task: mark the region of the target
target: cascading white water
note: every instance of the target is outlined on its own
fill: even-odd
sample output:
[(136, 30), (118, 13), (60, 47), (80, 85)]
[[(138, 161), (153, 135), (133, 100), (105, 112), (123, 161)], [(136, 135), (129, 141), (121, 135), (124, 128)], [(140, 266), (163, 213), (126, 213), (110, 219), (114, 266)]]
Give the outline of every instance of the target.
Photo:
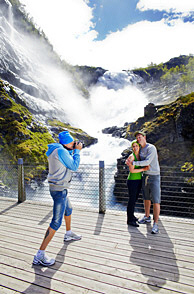
[[(14, 25), (10, 11), (10, 19), (8, 24), (2, 15), (0, 19), (2, 30), (2, 34), (0, 39), (2, 51), (2, 56), (7, 56), (7, 47), (9, 47), (10, 55), (5, 62), (9, 63), (12, 68), (17, 68), (19, 73), (13, 73), (21, 84), (23, 89), (25, 88), (32, 89), (29, 95), (24, 91), (16, 89), (26, 102), (28, 106), (34, 110), (47, 113), (47, 117), (55, 116), (62, 120), (70, 123), (77, 127), (80, 127), (90, 135), (98, 138), (99, 143), (89, 148), (83, 150), (82, 162), (90, 162), (95, 163), (99, 160), (104, 160), (109, 163), (116, 162), (116, 158), (120, 157), (120, 153), (130, 144), (127, 140), (116, 139), (110, 136), (104, 135), (100, 132), (103, 128), (113, 126), (123, 126), (125, 122), (131, 122), (143, 115), (143, 109), (147, 102), (145, 95), (141, 91), (137, 89), (136, 84), (139, 81), (136, 76), (125, 71), (117, 73), (106, 72), (99, 80), (95, 87), (90, 89), (90, 97), (88, 100), (83, 97), (74, 86), (71, 79), (68, 74), (60, 69), (55, 64), (50, 62), (49, 54), (46, 48), (39, 42), (15, 30), (14, 33), (15, 37), (8, 36), (6, 28)], [(44, 121), (45, 117), (38, 115), (38, 118)], [(64, 117), (60, 114), (64, 111)]]
[[(16, 30), (13, 26), (13, 21), (11, 7), (9, 4), (9, 12), (7, 20), (0, 9), (0, 75), (11, 78), (17, 85), (16, 91), (29, 107), (36, 113), (36, 117), (44, 123), (49, 118), (55, 117), (64, 122), (68, 122), (73, 126), (81, 128), (92, 136), (98, 138), (98, 143), (88, 148), (84, 148), (81, 153), (81, 163), (98, 164), (98, 160), (104, 160), (106, 169), (109, 176), (106, 186), (108, 190), (108, 197), (112, 199), (112, 193), (114, 185), (114, 175), (116, 171), (116, 166), (117, 158), (121, 157), (121, 152), (129, 146), (129, 141), (124, 139), (114, 138), (110, 135), (102, 134), (102, 129), (106, 127), (117, 126), (123, 126), (125, 122), (131, 122), (143, 115), (144, 107), (147, 103), (145, 95), (135, 85), (139, 82), (136, 76), (127, 72), (113, 73), (107, 72), (101, 77), (96, 85), (90, 89), (90, 99), (84, 98), (73, 84), (72, 80), (69, 74), (63, 70), (51, 60), (48, 46), (43, 45), (40, 41)], [(86, 204), (96, 208), (98, 204), (98, 174), (98, 168), (84, 168), (87, 164), (82, 166), (75, 176), (79, 178), (79, 184), (76, 190), (69, 191), (73, 202), (80, 198), (81, 193), (86, 194), (90, 191)], [(40, 199), (40, 194), (42, 200), (48, 201), (48, 182), (46, 181), (40, 186), (36, 183), (32, 184), (29, 188), (33, 193), (28, 192), (28, 199)], [(91, 192), (92, 187), (94, 191)]]
[[(99, 143), (90, 148), (90, 156), (92, 156), (93, 160), (104, 160), (109, 163), (116, 162), (116, 158), (120, 157), (122, 151), (129, 146), (129, 141), (124, 139), (114, 138), (111, 136), (102, 134), (101, 130), (106, 127), (115, 126), (123, 126), (125, 122), (133, 122), (139, 117), (143, 115), (144, 110), (147, 100), (143, 92), (137, 89), (136, 84), (138, 80), (135, 75), (126, 73), (127, 72), (116, 73), (106, 72), (103, 77), (100, 78), (96, 86), (90, 92), (91, 95), (89, 109), (90, 116), (87, 122), (86, 118), (82, 123), (84, 129), (98, 137)], [(86, 157), (83, 161), (87, 161)]]
[(8, 21), (10, 25), (10, 39), (12, 40), (14, 37), (14, 24), (13, 17), (12, 6), (10, 2), (8, 1), (7, 0), (8, 6)]

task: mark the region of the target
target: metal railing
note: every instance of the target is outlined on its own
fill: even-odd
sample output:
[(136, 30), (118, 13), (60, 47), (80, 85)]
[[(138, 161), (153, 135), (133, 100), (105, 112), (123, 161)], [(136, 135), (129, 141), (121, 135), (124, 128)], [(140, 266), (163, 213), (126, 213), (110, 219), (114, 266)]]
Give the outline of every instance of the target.
[[(165, 215), (174, 216), (178, 216), (185, 217), (194, 218), (194, 171), (183, 171), (179, 168), (161, 166), (161, 214)], [(126, 180), (128, 172), (128, 168), (122, 165), (121, 166), (117, 166), (119, 171), (115, 176), (115, 182), (114, 193), (117, 197), (117, 201), (123, 204), (123, 205), (127, 205), (128, 199), (128, 193), (126, 184)], [(142, 195), (140, 192), (140, 196), (136, 204), (136, 211), (144, 212)]]
[[(77, 172), (73, 173), (71, 186), (68, 191), (71, 201), (73, 205), (82, 208), (89, 208), (97, 210), (101, 213), (105, 213), (106, 210), (126, 211), (128, 199), (128, 192), (126, 183), (128, 172), (128, 167), (124, 165), (106, 165), (102, 160), (98, 164), (81, 164)], [(19, 203), (26, 200), (24, 199), (44, 202), (52, 202), (50, 195), (47, 179), (48, 167), (40, 170), (38, 165), (23, 164), (22, 159), (19, 159), (18, 165), (4, 164), (0, 166), (1, 170), (0, 192), (0, 196), (7, 197), (18, 198)], [(161, 214), (166, 215), (194, 218), (194, 171), (181, 171), (181, 168), (177, 168), (161, 166), (161, 192), (162, 196), (161, 209)], [(136, 205), (136, 212), (144, 212), (142, 196), (141, 193)], [(34, 173), (32, 177), (31, 173)]]

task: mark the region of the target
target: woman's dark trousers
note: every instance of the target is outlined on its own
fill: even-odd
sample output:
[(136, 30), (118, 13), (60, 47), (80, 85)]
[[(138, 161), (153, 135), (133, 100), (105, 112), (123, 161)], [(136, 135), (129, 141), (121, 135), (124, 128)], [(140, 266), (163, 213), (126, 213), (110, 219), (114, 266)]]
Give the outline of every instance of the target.
[(127, 209), (127, 218), (129, 222), (134, 220), (134, 216), (135, 204), (138, 198), (142, 185), (142, 180), (127, 180), (127, 185), (128, 189), (129, 199)]

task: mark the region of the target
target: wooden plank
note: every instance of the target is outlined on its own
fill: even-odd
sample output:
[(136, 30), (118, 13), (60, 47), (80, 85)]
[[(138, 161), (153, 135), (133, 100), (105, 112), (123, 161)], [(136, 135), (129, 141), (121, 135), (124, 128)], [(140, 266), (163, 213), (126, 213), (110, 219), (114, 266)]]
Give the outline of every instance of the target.
[[(22, 202), (21, 205), (25, 205), (25, 207), (34, 207), (34, 209), (43, 210), (51, 208), (52, 210), (52, 202), (42, 202), (26, 200), (23, 204)], [(169, 223), (175, 223), (173, 224), (180, 223), (184, 223), (185, 224), (190, 223), (194, 224), (194, 219), (189, 218), (175, 217), (169, 216), (165, 216), (161, 215), (160, 218), (163, 221), (165, 221)], [(118, 219), (120, 216), (121, 221), (123, 220), (123, 216), (126, 217), (126, 212), (121, 211), (117, 211), (113, 210), (114, 211), (108, 210), (107, 209), (106, 216), (112, 217), (112, 218), (114, 222), (115, 215), (116, 215)], [(80, 209), (81, 208), (76, 207), (76, 213), (80, 213), (82, 215), (86, 217), (88, 214), (88, 212), (93, 215), (95, 215), (97, 211), (95, 209), (85, 208), (84, 207)], [(6, 205), (12, 203), (17, 203), (17, 199), (8, 198), (2, 197), (0, 197), (1, 205), (2, 206), (4, 202), (5, 204)], [(135, 214), (140, 217), (144, 214), (138, 213)]]
[[(152, 249), (151, 242), (150, 242), (145, 246), (140, 247), (136, 247), (134, 248), (133, 244), (135, 244), (135, 242), (132, 243), (128, 245), (128, 249), (126, 250), (121, 249), (117, 247), (110, 250), (114, 250), (114, 255), (117, 251), (120, 255), (129, 256), (130, 252), (131, 251), (135, 249), (135, 251), (139, 254), (139, 258), (140, 257), (146, 253), (147, 255), (151, 255), (152, 254), (157, 256), (157, 257), (172, 258), (170, 259), (175, 258), (175, 254), (173, 250), (173, 246), (171, 246), (171, 250), (163, 252), (161, 246), (153, 248)], [(34, 227), (29, 227), (27, 228), (22, 225), (14, 224), (14, 225), (9, 223), (6, 227), (6, 231), (7, 233), (10, 229), (10, 234), (13, 234), (17, 226), (17, 232), (22, 235), (28, 235), (30, 238), (31, 234), (33, 234), (35, 238), (37, 234), (39, 234), (38, 230), (37, 229), (36, 231)], [(182, 253), (178, 253), (178, 251), (176, 251), (176, 259), (179, 260), (185, 259), (183, 261), (194, 262), (194, 258), (192, 254), (182, 254), (185, 252), (185, 248), (182, 248)], [(95, 237), (90, 235), (90, 239), (94, 239), (92, 245), (96, 250), (102, 250), (102, 248), (98, 249), (98, 245), (95, 240)], [(45, 230), (42, 230), (42, 234), (41, 239), (43, 238), (43, 234), (45, 233)], [(5, 231), (5, 228), (2, 228), (2, 232)], [(106, 248), (107, 247), (103, 245), (104, 249), (103, 252)], [(91, 241), (89, 240), (87, 239), (87, 242)], [(147, 242), (147, 239), (144, 240)], [(27, 231), (26, 233), (24, 232)]]
[[(157, 242), (157, 238), (153, 238), (153, 236), (151, 236), (152, 249), (157, 250), (155, 249), (165, 252), (172, 252), (172, 248), (174, 252), (182, 254), (181, 250), (184, 251), (185, 256), (186, 255), (193, 256), (193, 254), (194, 246), (188, 245), (185, 241), (184, 243), (176, 241), (175, 243), (171, 242), (165, 242), (161, 248), (161, 242)], [(150, 241), (143, 235), (141, 239), (141, 235), (137, 234), (132, 234), (130, 241), (133, 247), (147, 248), (150, 244), (149, 245)], [(119, 245), (116, 239), (114, 234), (114, 240), (107, 239), (107, 234), (104, 236), (101, 235), (101, 238), (97, 241), (107, 243), (107, 245), (114, 247), (126, 249), (129, 248), (129, 242), (122, 242), (121, 238)], [(14, 219), (16, 218), (11, 219), (7, 216), (1, 216), (0, 221), (3, 221), (4, 225), (6, 222), (8, 223), (17, 225), (17, 228), (21, 223), (23, 229), (23, 220), (21, 219)], [(32, 221), (26, 220), (25, 219), (25, 224), (26, 228), (28, 226), (32, 227), (33, 225), (33, 231), (38, 229), (41, 227), (35, 223), (32, 224)], [(85, 230), (84, 229), (84, 234), (89, 242), (95, 242), (96, 244), (95, 238), (89, 234), (87, 233), (91, 231)], [(44, 234), (44, 229), (42, 229), (42, 234)], [(191, 244), (193, 245), (192, 241)]]
[[(17, 268), (14, 268), (5, 264), (2, 264), (1, 267), (2, 272), (6, 274), (9, 272), (9, 276), (16, 277), (20, 280), (23, 280), (34, 285), (48, 289), (51, 289), (55, 291), (59, 291), (63, 293), (80, 293), (119, 293), (128, 294), (129, 292), (134, 293), (138, 293), (128, 286), (124, 287), (127, 285), (120, 285), (120, 287), (110, 284), (106, 282), (102, 282), (98, 281), (98, 277), (96, 274), (95, 280), (84, 276), (81, 276), (79, 272), (73, 274), (66, 271), (62, 271), (57, 268), (57, 270), (54, 269), (54, 267), (44, 268), (44, 270), (38, 266), (31, 268), (25, 266), (25, 263), (20, 262), (17, 263)], [(28, 289), (26, 289), (24, 293), (28, 293)], [(145, 285), (139, 287), (140, 289)], [(144, 292), (138, 291), (140, 293)]]
[[(115, 248), (110, 249), (104, 246), (100, 247), (98, 243), (92, 245), (92, 247), (90, 250), (90, 246), (82, 246), (83, 242), (77, 244), (79, 245), (73, 245), (79, 247), (79, 251), (83, 253), (87, 250), (87, 252), (92, 254), (94, 250), (96, 255), (98, 251), (99, 251), (101, 255), (107, 257), (112, 258), (112, 257), (116, 258), (120, 260), (127, 260), (128, 257), (130, 257), (132, 251), (136, 253), (137, 254), (139, 259), (150, 260), (155, 261), (166, 264), (171, 264), (171, 260), (175, 259), (181, 263), (182, 261), (184, 264), (184, 267), (189, 268), (193, 268), (194, 264), (194, 257), (178, 254), (175, 255), (173, 251), (168, 253), (166, 251), (163, 255), (163, 252), (161, 251), (150, 248), (138, 249), (134, 250), (133, 246), (128, 245), (130, 246), (129, 247), (127, 251), (121, 249)], [(37, 239), (40, 235), (32, 229), (30, 231), (26, 231), (26, 229), (22, 227), (21, 228), (17, 227), (17, 230), (16, 237), (19, 233), (20, 237), (24, 235), (31, 239), (31, 236), (33, 241), (35, 237)], [(1, 231), (2, 233), (5, 232), (5, 234), (9, 231), (10, 231), (9, 235), (12, 236), (14, 235), (14, 231), (16, 230), (15, 226), (11, 227), (7, 226), (6, 231), (5, 231), (4, 227)], [(42, 239), (44, 235), (42, 234), (40, 240)], [(59, 238), (57, 237), (57, 235), (55, 239)], [(60, 240), (61, 241), (62, 237)]]
[[(172, 237), (166, 234), (168, 233), (161, 234), (154, 236), (150, 234), (149, 239), (151, 239), (153, 240), (152, 244), (155, 243), (159, 243), (162, 241), (165, 241), (165, 245), (167, 245), (167, 243), (170, 243), (171, 244), (172, 242), (176, 244), (179, 243), (185, 244), (183, 245), (189, 244), (190, 246), (194, 245), (194, 243), (190, 233), (188, 235), (188, 240), (185, 233), (183, 234), (177, 232), (177, 236), (179, 237), (172, 236)], [(139, 236), (139, 235), (141, 231), (144, 235), (145, 233), (145, 224), (144, 226), (137, 230), (138, 229), (131, 228), (127, 229), (130, 230), (127, 232), (133, 234), (133, 239), (137, 237), (140, 242), (141, 240), (141, 236)], [(110, 237), (112, 233), (110, 233), (110, 227), (106, 228), (103, 228), (103, 232), (101, 232), (101, 239), (104, 235), (105, 238), (110, 235)], [(123, 232), (122, 226), (118, 231), (115, 227), (114, 234), (114, 239), (116, 234), (120, 234), (120, 233)], [(78, 223), (77, 225), (73, 220), (72, 225), (79, 229), (83, 227), (83, 225)], [(91, 228), (92, 230), (93, 228), (85, 226), (88, 231), (91, 232)], [(13, 218), (14, 219), (18, 219), (15, 215)], [(145, 239), (143, 235), (143, 240), (145, 243)], [(121, 234), (119, 237), (120, 238), (122, 238)], [(126, 227), (125, 225), (125, 229), (127, 230)], [(27, 219), (24, 220), (27, 221)], [(161, 239), (162, 236), (162, 240)]]
[[(183, 286), (180, 282), (178, 286), (176, 282), (174, 283), (157, 278), (151, 277), (148, 283), (146, 282), (143, 283), (141, 279), (137, 279), (142, 275), (133, 274), (131, 273), (130, 277), (123, 279), (114, 274), (111, 276), (105, 272), (99, 272), (95, 270), (90, 270), (87, 268), (82, 268), (78, 266), (74, 266), (65, 264), (57, 260), (57, 271), (54, 267), (46, 269), (44, 273), (38, 267), (34, 268), (35, 272), (35, 275), (49, 276), (53, 281), (54, 277), (57, 281), (68, 281), (68, 276), (70, 276), (71, 282), (74, 278), (74, 276), (79, 277), (82, 279), (84, 278), (84, 283), (86, 283), (85, 277), (92, 282), (92, 286), (94, 287), (96, 281), (103, 283), (103, 287), (102, 291), (105, 291), (105, 293), (118, 293), (114, 291), (114, 287), (118, 287), (125, 293), (124, 288), (130, 290), (130, 294), (132, 290), (143, 291), (149, 291), (149, 293), (155, 293), (158, 286), (160, 289), (160, 293), (177, 293), (182, 290), (186, 293), (190, 293), (193, 288), (185, 284)], [(30, 270), (26, 262), (22, 262), (21, 260), (17, 261), (15, 259), (10, 262), (8, 256), (0, 259), (3, 263), (7, 262), (9, 265), (12, 261), (12, 266), (16, 265), (20, 270), (24, 270), (25, 272)], [(99, 291), (100, 290), (99, 285), (97, 285)], [(26, 258), (27, 263), (29, 258)], [(115, 270), (116, 274), (117, 272), (116, 268)]]
[[(36, 233), (34, 231), (34, 227), (33, 229), (33, 233)], [(14, 227), (12, 228), (11, 226), (11, 230), (15, 228)], [(22, 225), (22, 229), (23, 231), (23, 227)], [(189, 260), (192, 261), (192, 259)], [(18, 225), (17, 226), (18, 228)], [(8, 226), (7, 227), (8, 229)], [(43, 230), (43, 232), (44, 232), (44, 231)], [(93, 236), (92, 237), (93, 239)]]
[[(185, 242), (185, 241), (192, 242), (194, 241), (194, 237), (190, 233), (194, 226), (192, 224), (188, 224), (188, 228), (187, 229), (184, 225), (181, 232), (181, 226), (178, 231), (175, 231), (174, 228), (171, 230), (169, 228), (168, 232), (164, 227), (162, 223), (160, 223), (160, 233), (161, 234), (157, 235), (157, 239), (162, 238), (160, 239), (172, 238), (176, 239), (177, 238)], [(21, 216), (27, 220), (35, 221), (34, 214), (33, 210), (31, 213), (25, 211), (25, 214)], [(100, 229), (101, 231), (103, 227), (103, 232), (109, 234), (110, 232), (110, 228), (113, 224), (109, 221), (109, 225), (107, 228), (104, 224)], [(141, 230), (143, 230), (143, 232), (147, 231), (151, 232), (151, 225), (141, 225)], [(84, 222), (80, 222), (81, 219), (79, 218), (79, 222), (75, 220), (77, 219), (77, 217), (75, 216), (72, 223), (76, 225), (76, 227), (84, 226), (81, 224)], [(123, 225), (118, 227), (114, 223), (115, 233), (118, 233), (122, 231)], [(13, 218), (17, 218), (19, 217), (17, 212), (8, 212), (5, 214), (9, 216), (9, 213), (11, 213)], [(89, 230), (93, 220), (91, 218), (91, 221), (88, 225), (86, 222), (85, 227)], [(40, 213), (39, 211), (39, 215), (40, 217)], [(125, 227), (127, 227), (126, 225), (125, 223)], [(135, 236), (135, 232), (134, 230), (134, 234)], [(182, 232), (183, 234), (179, 234)], [(83, 221), (85, 221), (84, 218)], [(131, 230), (131, 228), (128, 229)], [(138, 232), (137, 229), (136, 232)], [(168, 238), (167, 236), (168, 233)], [(167, 241), (166, 239), (165, 242)]]
[[(26, 206), (31, 207), (32, 210), (33, 206), (35, 209), (43, 210), (46, 208), (51, 208), (52, 210), (52, 203), (37, 202), (29, 201), (28, 200), (23, 203), (19, 204), (28, 207)], [(161, 220), (174, 223), (174, 224), (178, 222), (183, 223), (191, 223), (191, 221), (194, 225), (194, 219), (186, 218), (175, 217), (165, 216), (162, 215), (160, 216)], [(107, 211), (106, 214), (114, 220), (115, 215), (123, 219), (123, 216), (126, 217), (126, 212), (120, 211)], [(76, 208), (76, 212), (86, 216), (88, 215), (88, 211), (91, 214), (95, 215), (96, 213), (97, 212), (92, 209), (87, 209), (89, 208), (83, 209), (85, 208), (80, 209)], [(1, 206), (5, 203), (7, 204), (8, 200), (9, 199), (9, 202), (16, 203), (16, 204), (18, 203), (14, 200), (10, 200), (9, 198), (4, 198), (2, 199), (0, 196)], [(142, 214), (138, 213), (137, 214), (138, 216), (142, 216)]]
[[(177, 276), (178, 269), (176, 265), (164, 265), (163, 267), (160, 263), (156, 263), (155, 262), (154, 267), (152, 262), (150, 261), (142, 261), (138, 259), (134, 260), (134, 263), (119, 261), (111, 259), (106, 259), (100, 256), (96, 255), (85, 254), (81, 256), (80, 257), (79, 249), (77, 250), (72, 250), (70, 246), (69, 245), (67, 249), (65, 246), (65, 249), (66, 257), (70, 257), (75, 256), (76, 258), (80, 260), (91, 261), (97, 264), (105, 264), (111, 266), (116, 265), (114, 266), (121, 269), (132, 270), (136, 270), (136, 272), (139, 268), (138, 264), (141, 267), (147, 268), (146, 269), (149, 274), (149, 270), (153, 275), (153, 268), (158, 272), (159, 271), (166, 273), (165, 275), (167, 275), (171, 276), (172, 273), (172, 279)], [(4, 248), (8, 248), (12, 247), (18, 251), (21, 245), (20, 244), (22, 243), (19, 243), (19, 248), (16, 240), (14, 240), (15, 246), (11, 246), (5, 239), (5, 241), (1, 241), (1, 251), (3, 247)], [(180, 268), (179, 271), (182, 274), (193, 277), (193, 271), (188, 269), (182, 268)], [(48, 252), (55, 253), (56, 255), (56, 249), (58, 248), (57, 244), (54, 246), (50, 246)], [(34, 250), (31, 252), (32, 258), (35, 253), (38, 246), (34, 246)], [(33, 245), (32, 242), (30, 242), (31, 246), (30, 249)], [(29, 248), (27, 245), (27, 249), (29, 250)], [(162, 273), (159, 274), (162, 276)]]
[[(154, 279), (153, 273), (155, 269), (154, 265), (152, 268), (152, 272), (150, 272), (150, 278), (156, 282), (158, 281), (156, 280), (160, 280), (160, 282), (164, 282), (164, 279), (160, 279), (157, 277), (162, 277), (159, 275), (163, 272), (163, 276), (166, 279), (170, 279), (170, 273), (166, 273), (166, 275), (165, 275), (161, 268), (161, 273), (160, 272), (156, 272), (156, 276)], [(130, 279), (133, 279), (132, 278), (136, 280), (138, 279), (138, 282), (143, 282), (141, 276), (141, 271), (138, 278), (138, 272), (128, 272), (125, 277), (130, 276)], [(178, 289), (182, 288), (181, 287), (180, 284), (181, 282), (178, 271), (176, 274), (174, 274), (175, 285), (177, 286), (177, 282), (179, 279), (179, 284)], [(191, 283), (193, 284), (192, 279), (193, 281), (193, 277), (190, 281), (185, 277), (184, 276), (182, 280), (183, 284)], [(91, 258), (88, 258), (88, 260), (89, 264), (87, 262), (83, 267), (88, 269), (88, 264), (89, 266), (92, 263), (90, 262)], [(107, 264), (107, 261), (103, 258), (102, 260), (101, 258), (101, 263)], [(65, 263), (66, 261), (68, 256), (67, 254), (67, 250), (66, 252), (64, 248), (65, 254)], [(118, 268), (119, 264), (118, 263), (114, 263), (116, 264), (115, 267), (117, 270), (118, 271), (120, 269)], [(145, 268), (146, 277), (149, 277), (149, 270), (148, 272)], [(93, 271), (95, 270), (100, 266), (96, 264), (93, 269)], [(63, 255), (63, 252), (61, 252), (62, 255), (61, 257), (61, 254), (59, 260), (60, 262)], [(72, 257), (77, 258), (76, 254), (75, 253)], [(80, 259), (79, 262), (78, 264), (80, 269)], [(183, 285), (181, 285), (185, 288), (187, 286)], [(130, 266), (128, 263), (128, 268), (130, 268)], [(112, 261), (108, 261), (110, 262), (111, 265), (112, 263)], [(16, 255), (18, 256), (18, 250)], [(108, 271), (109, 272), (108, 268), (106, 271), (106, 272)], [(70, 261), (70, 265), (71, 263), (73, 261)], [(26, 250), (25, 248), (22, 250)], [(83, 256), (82, 254), (82, 258), (83, 260)], [(32, 257), (31, 255), (31, 259), (32, 261)], [(172, 290), (171, 284), (170, 286), (168, 286), (171, 287)], [(15, 248), (17, 248), (16, 245)], [(169, 280), (168, 283), (170, 283)], [(118, 276), (118, 272), (117, 273)], [(140, 281), (139, 279), (140, 277)]]
[[(157, 250), (165, 252), (169, 252), (172, 253), (173, 251), (180, 254), (184, 253), (184, 254), (189, 256), (193, 256), (193, 247), (190, 247), (186, 245), (182, 246), (178, 244), (171, 244), (171, 246), (167, 247), (164, 245), (161, 247), (159, 242), (159, 246), (155, 245), (150, 246), (153, 250)], [(128, 249), (131, 247), (129, 243), (119, 243), (119, 244), (114, 241), (110, 242), (110, 239), (104, 238), (105, 239), (102, 238), (98, 240), (99, 243), (103, 243), (103, 246), (107, 246), (116, 247), (122, 249)], [(135, 238), (132, 238), (134, 239), (129, 241), (132, 245), (132, 247), (137, 247), (133, 249), (135, 249), (139, 250), (138, 247), (141, 249), (149, 247), (149, 243), (146, 239), (142, 241), (137, 239), (137, 243)], [(84, 234), (88, 241), (93, 247), (93, 243), (97, 243), (94, 237), (84, 232)], [(39, 228), (41, 227), (37, 225), (33, 227), (33, 232), (35, 233)], [(18, 225), (16, 220), (15, 219), (15, 226), (16, 224), (19, 229), (19, 225)], [(46, 230), (42, 229), (42, 234), (44, 234)], [(3, 223), (7, 221), (3, 219)], [(31, 232), (32, 228), (29, 228), (29, 232), (30, 230)], [(24, 221), (20, 220), (21, 224), (22, 223)], [(13, 231), (14, 227), (10, 229)], [(23, 223), (22, 225), (22, 231), (23, 229)], [(7, 228), (9, 229), (8, 225)]]
[[(10, 289), (6, 287), (0, 285), (0, 293), (3, 294), (14, 294), (21, 293), (12, 289)], [(4, 277), (4, 275), (2, 279), (1, 273), (0, 275), (0, 281), (4, 280), (3, 279)]]
[[(108, 251), (116, 253), (127, 256), (131, 254), (131, 251), (135, 251), (142, 254), (150, 254), (154, 253), (154, 255), (163, 257), (168, 258), (174, 258), (176, 253), (176, 259), (185, 260), (192, 262), (194, 261), (193, 255), (194, 251), (192, 250), (189, 251), (189, 247), (187, 248), (187, 252), (185, 252), (186, 247), (183, 246), (175, 250), (172, 246), (167, 248), (159, 246), (151, 246), (149, 249), (149, 246), (143, 243), (137, 244), (140, 246), (137, 246), (135, 241), (134, 241), (125, 245), (123, 249), (118, 243), (112, 243), (107, 240), (104, 243), (101, 239), (100, 242), (95, 240), (92, 235), (85, 235), (84, 233), (84, 237), (81, 243), (75, 243), (74, 247), (79, 246), (86, 246), (94, 248), (98, 251), (99, 250)], [(3, 227), (1, 233), (7, 234), (10, 230), (10, 236), (16, 236), (19, 232), (26, 240), (31, 237), (32, 233), (37, 239), (39, 235), (40, 242), (44, 235), (45, 230), (40, 230), (30, 227), (27, 231), (27, 228), (23, 229), (23, 224), (21, 228), (18, 224), (17, 227), (18, 233), (16, 234), (14, 233), (17, 228), (6, 226), (6, 229)], [(63, 239), (63, 234), (58, 232), (56, 235), (57, 241)]]
[[(121, 226), (117, 229), (114, 225), (114, 234), (112, 230), (111, 231), (112, 226), (111, 224), (107, 224), (105, 228), (105, 226), (100, 228), (101, 231), (103, 228), (103, 232), (101, 232), (101, 236), (106, 233), (106, 236), (117, 235), (124, 231), (129, 233), (133, 233), (133, 237), (139, 239), (137, 240), (141, 241), (141, 237), (140, 233), (142, 232), (145, 236), (145, 232), (147, 235), (147, 226), (143, 225), (138, 228), (138, 229), (131, 227), (128, 228), (126, 225)], [(23, 217), (21, 222), (21, 214), (19, 218), (17, 213), (17, 216), (11, 217), (7, 215), (1, 215), (0, 222), (2, 219), (2, 221), (15, 224), (17, 223), (20, 224), (24, 219)], [(38, 220), (31, 219), (28, 217), (29, 218), (25, 218), (25, 224), (31, 226), (39, 227), (39, 226), (44, 223), (42, 222)], [(83, 230), (83, 225), (75, 221), (75, 217), (74, 216), (72, 223), (73, 226), (77, 228), (82, 228)], [(90, 231), (95, 231), (95, 226), (92, 224), (89, 226), (84, 225), (84, 229), (87, 231), (92, 232)], [(155, 241), (161, 241), (160, 234), (154, 236), (150, 234), (149, 237), (153, 239), (153, 243)], [(167, 234), (164, 230), (164, 234), (163, 239), (165, 236), (165, 245), (172, 242)], [(185, 231), (182, 235), (180, 231), (177, 238), (172, 238), (173, 241), (173, 239), (178, 240), (179, 236), (185, 236)], [(190, 236), (192, 234), (188, 233), (189, 241), (193, 246), (194, 248), (194, 245)], [(48, 226), (50, 222), (50, 220), (46, 222), (44, 224)], [(120, 238), (125, 238), (125, 236), (120, 235)], [(190, 233), (194, 227), (194, 226), (190, 229)], [(94, 235), (100, 235), (95, 233), (94, 233)], [(184, 245), (186, 240), (184, 238)], [(144, 241), (145, 241), (144, 235), (143, 237)]]
[[(0, 273), (0, 280), (2, 285), (4, 285), (3, 290), (5, 292), (0, 292), (2, 294), (14, 294), (18, 293), (35, 294), (51, 294), (66, 293), (57, 291), (49, 290), (43, 287), (40, 287), (36, 285), (29, 283), (23, 280)], [(11, 288), (12, 290), (8, 289)]]
[[(165, 216), (161, 215), (160, 218), (162, 221), (166, 221), (167, 223), (171, 223), (176, 225), (176, 223), (183, 223), (185, 224), (190, 223), (194, 224), (194, 219), (187, 218), (175, 217)], [(33, 206), (35, 210), (36, 209), (38, 209), (40, 211), (45, 209), (45, 206), (47, 209), (51, 208), (52, 210), (52, 203), (36, 202), (31, 201), (27, 200), (26, 202), (25, 200), (25, 206), (31, 207), (31, 210)], [(126, 212), (120, 211), (111, 211), (107, 210), (106, 215), (107, 216), (112, 217), (112, 218), (114, 222), (115, 214), (117, 217), (117, 219), (123, 220), (123, 217), (126, 217)], [(95, 215), (96, 213), (94, 209), (84, 208), (86, 209), (82, 208), (83, 209), (76, 208), (76, 213), (80, 213), (82, 215), (86, 217), (88, 215), (88, 211), (91, 214)], [(139, 213), (135, 214), (140, 217), (143, 215)], [(5, 202), (7, 202), (4, 197)], [(14, 202), (12, 199), (11, 202)], [(0, 196), (0, 200), (2, 199)], [(24, 203), (20, 204), (23, 205)]]
[[(60, 289), (59, 281), (66, 284), (78, 293), (82, 293), (77, 289), (81, 288), (86, 293), (98, 291), (102, 293), (152, 293), (156, 292), (163, 293), (194, 293), (194, 277), (193, 237), (189, 233), (193, 227), (193, 221), (177, 219), (173, 222), (173, 218), (161, 218), (161, 234), (154, 236), (149, 234), (149, 227), (144, 225), (137, 229), (126, 226), (126, 214), (118, 215), (107, 214), (103, 216), (93, 212), (75, 210), (72, 223), (76, 231), (83, 234), (82, 241), (62, 245), (64, 232), (62, 228), (58, 231), (48, 248), (49, 255), (57, 255), (56, 262), (53, 269), (43, 270), (38, 267), (38, 287), (43, 287), (39, 282), (43, 277), (47, 282), (50, 274), (54, 269), (55, 273), (52, 277), (52, 291), (63, 293)], [(22, 272), (28, 273), (34, 279), (36, 275), (31, 265), (33, 256), (38, 248), (50, 221), (52, 205), (42, 205), (27, 203), (17, 204), (13, 201), (5, 201), (0, 199), (1, 208), (0, 217), (0, 247), (1, 258), (0, 273), (3, 265), (4, 277), (7, 270), (13, 275), (10, 279), (21, 281)], [(32, 285), (27, 287), (31, 292)], [(39, 211), (38, 216), (33, 212)], [(177, 232), (174, 230), (178, 227)]]

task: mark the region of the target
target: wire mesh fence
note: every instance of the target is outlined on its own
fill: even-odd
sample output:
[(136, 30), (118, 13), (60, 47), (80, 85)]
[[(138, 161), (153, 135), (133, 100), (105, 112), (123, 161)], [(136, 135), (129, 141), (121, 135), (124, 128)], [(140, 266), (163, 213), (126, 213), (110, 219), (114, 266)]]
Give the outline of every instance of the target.
[[(165, 215), (187, 217), (194, 218), (194, 171), (183, 171), (179, 168), (161, 166), (161, 214)], [(121, 165), (117, 167), (117, 171), (115, 175), (115, 183), (113, 192), (116, 197), (117, 201), (123, 206), (127, 207), (128, 197), (128, 193), (126, 183), (128, 172), (128, 167)], [(136, 204), (136, 211), (140, 212), (144, 212), (144, 208), (143, 203), (142, 194), (141, 192), (139, 198)]]
[(0, 164), (0, 196), (12, 198), (17, 198), (18, 196), (18, 166), (17, 164), (3, 163), (5, 164)]
[[(68, 193), (74, 207), (87, 208), (98, 210), (107, 210), (126, 211), (126, 207), (128, 202), (128, 191), (126, 182), (128, 173), (128, 167), (124, 165), (119, 166), (115, 165), (81, 164), (77, 172), (74, 172)], [(194, 218), (194, 171), (181, 171), (181, 168), (177, 168), (161, 166), (161, 193), (162, 197), (161, 208), (161, 214), (166, 215)], [(48, 169), (47, 165), (36, 165), (24, 164), (24, 186), (26, 199), (29, 200), (44, 202), (52, 202), (49, 191), (49, 187), (47, 179)], [(14, 198), (18, 198), (18, 174), (19, 170), (18, 165), (4, 164), (1, 166), (0, 196)], [(142, 196), (141, 192), (139, 198), (136, 204), (136, 212), (144, 212)]]

